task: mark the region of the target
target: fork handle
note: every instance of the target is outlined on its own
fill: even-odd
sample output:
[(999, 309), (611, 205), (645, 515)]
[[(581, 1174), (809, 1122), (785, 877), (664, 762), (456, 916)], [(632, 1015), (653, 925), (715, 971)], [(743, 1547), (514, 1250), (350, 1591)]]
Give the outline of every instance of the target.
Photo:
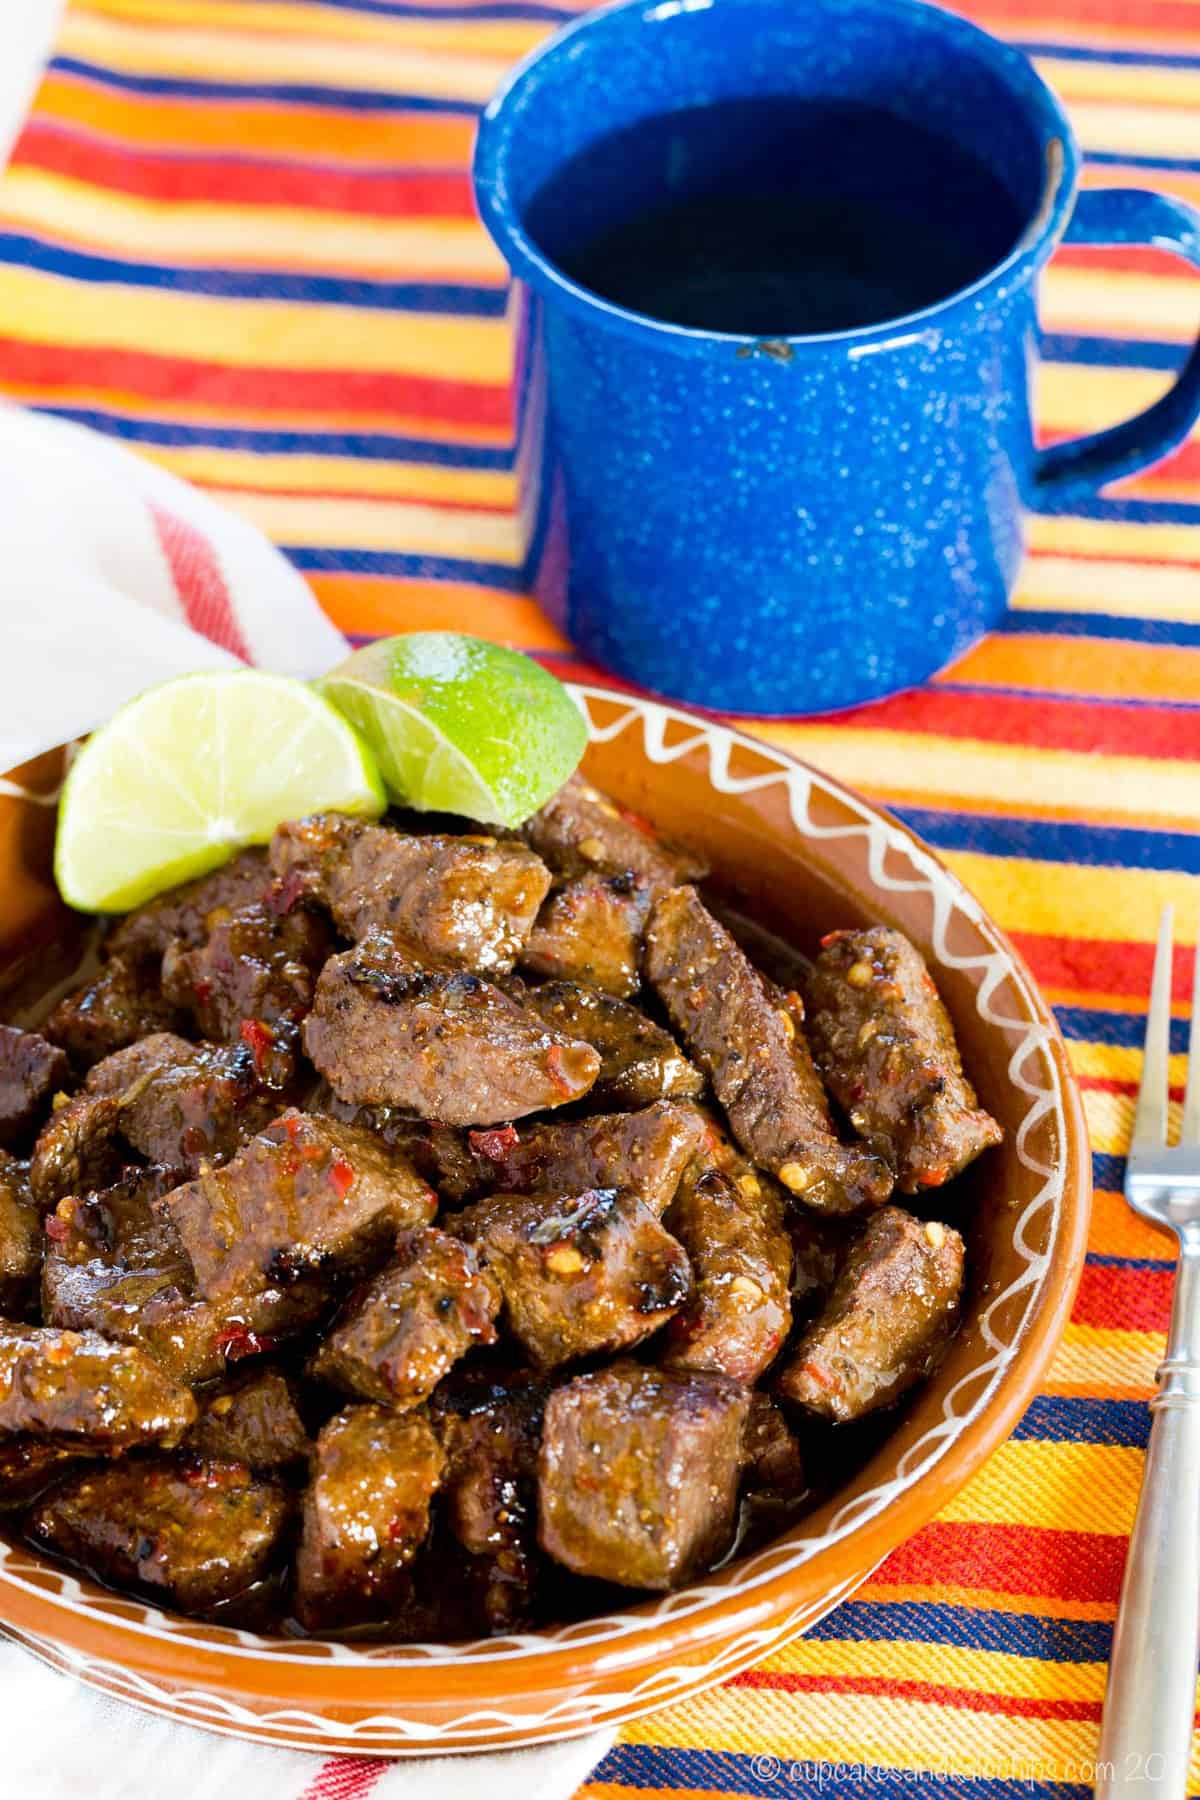
[(1182, 1235), (1166, 1358), (1158, 1372), (1158, 1391), (1150, 1403), (1152, 1424), (1136, 1516), (1130, 1540), (1114, 1632), (1097, 1766), (1097, 1796), (1138, 1794), (1141, 1800), (1186, 1800), (1200, 1642), (1200, 1235), (1188, 1227)]

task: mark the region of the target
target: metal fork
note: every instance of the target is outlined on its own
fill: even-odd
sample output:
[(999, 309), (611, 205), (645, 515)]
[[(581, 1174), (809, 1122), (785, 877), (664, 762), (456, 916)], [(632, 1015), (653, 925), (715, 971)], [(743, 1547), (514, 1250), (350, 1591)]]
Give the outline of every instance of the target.
[(1198, 949), (1189, 1041), (1187, 1081), (1179, 1145), (1167, 1147), (1173, 909), (1167, 905), (1161, 918), (1146, 1031), (1143, 1070), (1125, 1179), (1125, 1196), (1136, 1213), (1177, 1233), (1179, 1256), (1166, 1357), (1158, 1371), (1149, 1444), (1120, 1597), (1109, 1668), (1095, 1790), (1104, 1796), (1137, 1791), (1142, 1800), (1183, 1800), (1187, 1794), (1200, 1636), (1200, 953)]

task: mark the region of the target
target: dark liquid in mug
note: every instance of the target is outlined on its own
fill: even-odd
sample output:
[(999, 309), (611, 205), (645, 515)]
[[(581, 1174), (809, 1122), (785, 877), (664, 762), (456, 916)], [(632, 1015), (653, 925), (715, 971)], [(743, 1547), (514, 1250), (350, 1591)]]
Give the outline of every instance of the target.
[(869, 326), (921, 310), (972, 284), (1009, 254), (1026, 223), (1022, 210), (999, 175), (961, 145), (873, 106), (783, 98), (728, 101), (655, 117), (601, 139), (565, 163), (526, 206), (525, 224), (533, 240), (573, 281), (625, 309), (678, 325), (712, 331), (771, 336), (830, 333)]

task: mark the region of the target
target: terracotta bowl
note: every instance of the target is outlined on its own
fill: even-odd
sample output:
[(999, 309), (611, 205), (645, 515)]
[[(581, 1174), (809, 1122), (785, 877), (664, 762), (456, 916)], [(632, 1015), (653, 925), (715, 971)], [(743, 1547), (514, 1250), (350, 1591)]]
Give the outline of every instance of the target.
[[(1082, 1109), (1059, 1034), (1020, 959), (970, 895), (906, 829), (814, 770), (734, 732), (649, 701), (582, 689), (592, 728), (586, 769), (622, 801), (710, 855), (717, 878), (754, 914), (809, 949), (823, 930), (851, 922), (887, 921), (905, 929), (928, 957), (956, 1025), (967, 1068), (1007, 1136), (969, 1175), (965, 1214), (972, 1278), (964, 1325), (943, 1367), (847, 1486), (777, 1541), (676, 1593), (559, 1629), (506, 1639), (448, 1645), (358, 1646), (275, 1640), (171, 1616), (66, 1573), (17, 1542), (0, 1540), (0, 1623), (45, 1661), (123, 1699), (217, 1731), (304, 1749), (398, 1756), (538, 1743), (632, 1717), (719, 1681), (780, 1647), (848, 1596), (884, 1556), (947, 1502), (1010, 1431), (1032, 1396), (1066, 1321), (1085, 1250), (1090, 1184)], [(0, 798), (0, 961), (48, 971), (65, 923), (48, 878), (57, 755), (17, 772)]]

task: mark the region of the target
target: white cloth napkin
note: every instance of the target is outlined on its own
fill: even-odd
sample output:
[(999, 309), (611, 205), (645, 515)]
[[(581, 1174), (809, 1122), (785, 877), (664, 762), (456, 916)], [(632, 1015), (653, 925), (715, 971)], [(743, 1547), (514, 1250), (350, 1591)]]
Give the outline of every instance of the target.
[[(347, 649), (302, 579), (257, 530), (129, 451), (81, 427), (0, 405), (0, 771), (88, 730), (143, 688), (169, 676), (244, 661), (306, 678), (331, 666)], [(10, 1644), (0, 1643), (0, 1795), (17, 1800), (225, 1800), (241, 1794), (264, 1800), (491, 1800), (520, 1792), (521, 1800), (567, 1800), (612, 1743), (612, 1732), (520, 1752), (397, 1762), (335, 1758), (244, 1743), (149, 1715), (74, 1683)]]

